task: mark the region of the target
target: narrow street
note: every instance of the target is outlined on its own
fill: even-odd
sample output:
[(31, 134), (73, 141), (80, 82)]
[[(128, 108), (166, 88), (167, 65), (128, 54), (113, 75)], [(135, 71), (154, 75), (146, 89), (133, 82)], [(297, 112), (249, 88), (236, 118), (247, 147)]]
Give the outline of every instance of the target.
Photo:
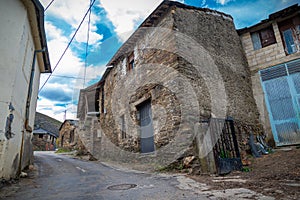
[[(19, 182), (6, 187), (0, 190), (0, 199), (13, 200), (25, 200), (29, 199), (33, 200), (62, 199), (66, 200), (105, 199), (157, 199), (161, 200), (178, 199), (258, 199), (271, 200), (275, 198), (263, 195), (252, 190), (237, 186), (236, 188), (220, 189), (213, 188), (204, 180), (196, 181), (189, 178), (182, 174), (149, 173), (117, 168), (105, 165), (98, 161), (87, 161), (78, 159), (68, 156), (44, 151), (46, 152), (35, 152), (35, 170), (32, 171), (27, 178), (21, 178)], [(243, 181), (238, 179), (234, 181)]]
[(148, 174), (114, 169), (97, 162), (90, 162), (76, 159), (63, 155), (58, 155), (51, 152), (35, 152), (35, 165), (39, 168), (34, 178), (29, 178), (21, 179), (20, 188), (17, 192), (4, 199), (12, 199), (25, 200), (30, 199), (34, 200), (47, 199), (96, 199), (206, 199), (205, 197), (190, 190), (179, 189), (181, 182), (177, 180), (182, 176), (165, 176), (154, 174)]

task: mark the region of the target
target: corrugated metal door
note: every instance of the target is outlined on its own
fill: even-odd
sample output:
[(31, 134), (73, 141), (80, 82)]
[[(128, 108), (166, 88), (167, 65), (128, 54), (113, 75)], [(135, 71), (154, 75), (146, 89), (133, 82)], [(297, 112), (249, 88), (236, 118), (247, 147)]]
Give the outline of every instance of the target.
[(269, 114), (273, 135), (277, 146), (296, 144), (300, 144), (300, 75), (300, 60), (296, 60), (288, 63), (283, 64), (270, 68), (260, 71), (261, 79), (263, 88), (265, 95), (265, 99)]
[(145, 101), (147, 102), (142, 103), (138, 108), (140, 115), (141, 136), (141, 153), (146, 153), (153, 152), (154, 150), (154, 133), (152, 119), (151, 106), (151, 102), (149, 101)]

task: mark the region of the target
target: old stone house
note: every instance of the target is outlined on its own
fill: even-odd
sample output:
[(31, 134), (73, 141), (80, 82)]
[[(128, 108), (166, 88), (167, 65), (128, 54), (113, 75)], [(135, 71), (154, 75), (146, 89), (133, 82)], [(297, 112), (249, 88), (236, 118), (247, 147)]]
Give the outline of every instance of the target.
[[(261, 132), (257, 107), (253, 96), (250, 73), (245, 55), (231, 16), (214, 10), (194, 7), (171, 1), (163, 1), (145, 20), (140, 26), (121, 47), (109, 62), (107, 70), (98, 84), (94, 85), (94, 92), (90, 97), (98, 99), (93, 126), (97, 131), (93, 131), (81, 129), (80, 135), (88, 135), (94, 149), (90, 152), (97, 158), (115, 160), (130, 163), (145, 163), (154, 168), (167, 165), (188, 156), (196, 157), (200, 159), (202, 171), (216, 172), (213, 150), (216, 140), (212, 138), (213, 132), (203, 125), (204, 121), (211, 118), (223, 120), (230, 116), (243, 127), (247, 127), (258, 134)], [(241, 132), (239, 136), (239, 141), (243, 140), (246, 134)], [(77, 112), (84, 113), (88, 112), (79, 106)], [(80, 100), (87, 97), (86, 93), (81, 93)]]
[(32, 138), (33, 150), (36, 151), (47, 151), (51, 150), (52, 151), (56, 149), (56, 139), (58, 138), (59, 134), (59, 130), (61, 123), (60, 121), (38, 112), (36, 112), (35, 116), (35, 120), (33, 134)]
[(29, 165), (32, 161), (32, 146), (31, 142), (39, 85), (40, 73), (49, 73), (51, 71), (44, 27), (44, 9), (38, 0), (10, 0), (8, 1), (0, 1), (0, 56), (1, 60), (0, 67), (0, 91), (1, 95), (0, 100), (0, 120), (1, 124), (0, 129), (0, 178), (8, 179), (18, 177), (22, 169)]
[(272, 14), (268, 18), (253, 26), (238, 30), (249, 65), (254, 96), (258, 107), (260, 119), (263, 125), (269, 141), (275, 141), (276, 146), (296, 144), (300, 144), (300, 120), (299, 116), (300, 108), (300, 6), (296, 4), (292, 6)]
[(76, 120), (66, 119), (61, 125), (59, 129), (59, 137), (57, 141), (57, 143), (58, 147), (67, 149), (72, 150), (86, 151), (85, 147), (82, 142), (82, 141), (79, 136), (78, 131), (78, 120)]

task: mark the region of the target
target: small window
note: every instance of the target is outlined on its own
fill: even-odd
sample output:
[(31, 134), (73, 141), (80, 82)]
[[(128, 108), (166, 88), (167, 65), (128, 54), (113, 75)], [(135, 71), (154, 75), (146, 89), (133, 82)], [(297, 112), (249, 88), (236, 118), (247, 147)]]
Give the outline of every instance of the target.
[(276, 40), (274, 32), (272, 27), (271, 26), (269, 27), (253, 33), (251, 33), (251, 37), (253, 45), (254, 50), (255, 50), (271, 45), (276, 43)]
[(127, 62), (127, 71), (129, 71), (133, 69), (134, 69), (135, 66), (134, 61), (134, 53), (131, 53), (129, 57), (128, 55)]
[(43, 138), (43, 134), (39, 134), (39, 138)]
[(126, 131), (125, 121), (125, 117), (123, 114), (121, 117), (121, 132), (122, 136), (121, 134), (122, 139), (126, 139), (127, 138)]
[(292, 54), (300, 51), (300, 17), (298, 14), (297, 16), (287, 19), (278, 23), (278, 27), (281, 34), (283, 46), (285, 50), (286, 55)]
[(292, 30), (290, 29), (286, 29), (288, 30), (283, 31), (283, 35), (285, 46), (285, 47), (287, 54), (291, 54), (297, 52), (297, 48), (294, 41), (293, 34)]
[(251, 36), (254, 49), (255, 50), (262, 48), (261, 42), (260, 38), (259, 33), (255, 32), (256, 33), (252, 33)]

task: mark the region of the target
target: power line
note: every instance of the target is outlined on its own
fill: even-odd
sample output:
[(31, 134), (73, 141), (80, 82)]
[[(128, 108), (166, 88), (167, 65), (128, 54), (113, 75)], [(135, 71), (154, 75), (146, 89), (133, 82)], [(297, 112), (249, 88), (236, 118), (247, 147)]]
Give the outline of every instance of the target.
[[(73, 79), (83, 80), (84, 78), (71, 76), (61, 75), (51, 75), (54, 77), (68, 78)], [(86, 78), (88, 80), (95, 80), (99, 78), (97, 78)]]
[[(54, 73), (55, 69), (59, 66), (58, 65), (61, 61), (66, 52), (70, 46), (76, 35), (85, 19), (87, 15), (91, 9), (93, 5), (95, 2), (95, 0), (93, 0), (93, 2), (91, 3), (89, 8), (85, 14), (82, 20), (77, 28), (70, 41), (65, 49), (63, 53), (59, 59), (57, 63), (54, 68), (53, 67), (52, 73)], [(42, 89), (43, 89), (45, 85), (48, 81), (52, 75), (52, 74), (50, 74), (40, 89), (39, 91), (40, 93)]]
[(44, 12), (47, 10), (54, 1), (55, 0), (52, 0), (46, 7), (44, 10)]
[[(84, 74), (83, 89), (85, 86), (86, 76), (87, 60), (88, 53), (89, 39), (90, 28), (91, 14), (91, 9), (90, 9), (88, 21), (87, 37), (86, 48), (85, 63)], [(92, 0), (90, 0), (90, 5), (92, 4)]]

